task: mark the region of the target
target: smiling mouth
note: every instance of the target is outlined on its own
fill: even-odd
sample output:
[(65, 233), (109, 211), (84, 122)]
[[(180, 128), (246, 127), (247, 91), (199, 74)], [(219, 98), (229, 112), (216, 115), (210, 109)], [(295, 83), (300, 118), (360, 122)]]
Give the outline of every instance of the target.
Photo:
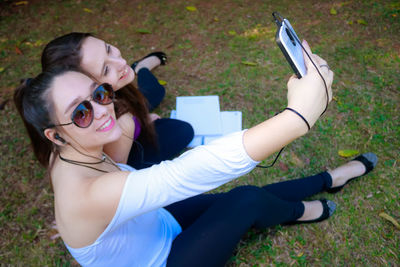
[(123, 72), (122, 75), (119, 79), (120, 80), (124, 79), (127, 75), (128, 73), (128, 65)]
[(102, 131), (107, 130), (113, 126), (113, 119), (110, 115), (110, 117), (99, 129), (98, 127), (98, 131)]

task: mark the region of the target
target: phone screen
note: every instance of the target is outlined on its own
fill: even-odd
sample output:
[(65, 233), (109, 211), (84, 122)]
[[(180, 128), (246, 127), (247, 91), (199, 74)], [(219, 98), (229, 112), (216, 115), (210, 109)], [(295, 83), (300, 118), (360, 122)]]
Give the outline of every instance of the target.
[(298, 78), (305, 76), (307, 72), (303, 57), (302, 48), (299, 43), (299, 39), (290, 23), (287, 19), (283, 19), (282, 23), (278, 30), (276, 38), (278, 45), (282, 51)]

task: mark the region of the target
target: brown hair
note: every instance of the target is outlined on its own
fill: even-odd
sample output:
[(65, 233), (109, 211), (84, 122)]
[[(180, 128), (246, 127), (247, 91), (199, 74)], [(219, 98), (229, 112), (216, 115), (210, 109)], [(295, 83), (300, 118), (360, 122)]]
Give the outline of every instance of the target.
[[(81, 56), (81, 47), (84, 40), (93, 35), (89, 33), (72, 32), (57, 38), (48, 43), (43, 51), (41, 59), (42, 67), (42, 71), (58, 66), (79, 71), (91, 77), (87, 72), (83, 71), (80, 65), (82, 57)], [(153, 124), (149, 120), (148, 115), (149, 113), (146, 99), (136, 87), (131, 83), (116, 91), (115, 109), (117, 118), (126, 113), (129, 112), (137, 117), (141, 125), (143, 137), (152, 143), (156, 144), (155, 132)]]
[(21, 81), (21, 85), (14, 90), (14, 102), (26, 128), (29, 136), (31, 140), (31, 144), (35, 155), (41, 164), (46, 168), (50, 169), (53, 164), (49, 162), (52, 152), (56, 157), (59, 152), (58, 147), (44, 135), (44, 130), (54, 123), (51, 114), (54, 114), (54, 108), (52, 103), (49, 99), (49, 89), (53, 82), (55, 77), (63, 74), (69, 70), (66, 69), (52, 69), (54, 70), (43, 72), (33, 79), (28, 79)]

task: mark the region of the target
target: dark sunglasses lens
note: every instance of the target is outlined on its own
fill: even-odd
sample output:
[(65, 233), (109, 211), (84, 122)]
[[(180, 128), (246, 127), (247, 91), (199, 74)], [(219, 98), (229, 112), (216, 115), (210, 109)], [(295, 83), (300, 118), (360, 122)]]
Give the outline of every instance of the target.
[(114, 95), (114, 92), (111, 86), (107, 84), (103, 84), (96, 88), (96, 89), (93, 93), (93, 100), (97, 103), (105, 105), (108, 104), (112, 103)]
[(78, 127), (85, 128), (89, 126), (92, 123), (93, 119), (93, 108), (89, 101), (85, 101), (81, 103), (80, 103), (74, 111), (72, 120)]

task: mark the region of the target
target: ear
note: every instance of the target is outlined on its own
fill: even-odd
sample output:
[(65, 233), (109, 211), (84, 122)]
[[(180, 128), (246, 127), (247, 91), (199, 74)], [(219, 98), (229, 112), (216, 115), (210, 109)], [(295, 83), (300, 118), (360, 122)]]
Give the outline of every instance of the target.
[(59, 146), (65, 146), (66, 144), (65, 139), (63, 143), (62, 141), (64, 140), (62, 138), (58, 138), (56, 137), (58, 133), (57, 133), (56, 129), (50, 128), (44, 130), (44, 134), (46, 137), (48, 139), (55, 144)]

